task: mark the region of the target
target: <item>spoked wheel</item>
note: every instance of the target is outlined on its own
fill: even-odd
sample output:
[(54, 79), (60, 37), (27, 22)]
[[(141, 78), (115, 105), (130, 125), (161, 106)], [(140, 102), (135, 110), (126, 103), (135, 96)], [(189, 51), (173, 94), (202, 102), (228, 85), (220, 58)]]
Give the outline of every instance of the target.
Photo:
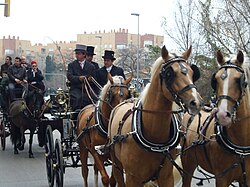
[(6, 137), (5, 124), (3, 120), (2, 120), (0, 125), (0, 129), (1, 143), (2, 150), (5, 150), (6, 144)]
[(63, 187), (63, 179), (64, 175), (63, 177), (64, 172), (63, 157), (61, 145), (61, 141), (58, 139), (56, 139), (55, 144), (55, 150), (56, 166), (55, 176), (56, 178), (56, 186), (59, 187)]
[(48, 125), (46, 129), (45, 140), (45, 150), (46, 162), (47, 178), (49, 185), (49, 187), (53, 187), (54, 185), (54, 165), (53, 167), (54, 161), (54, 149), (55, 151), (54, 145), (52, 131), (52, 129), (50, 125)]

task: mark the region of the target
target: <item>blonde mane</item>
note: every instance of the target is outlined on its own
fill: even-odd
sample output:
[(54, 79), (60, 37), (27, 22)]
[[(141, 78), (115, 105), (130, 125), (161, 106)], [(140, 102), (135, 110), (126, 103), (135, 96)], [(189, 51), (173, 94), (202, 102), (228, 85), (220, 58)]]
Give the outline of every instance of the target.
[[(244, 71), (245, 77), (248, 84), (247, 85), (248, 88), (246, 88), (246, 94), (248, 97), (249, 98), (248, 101), (249, 107), (250, 105), (250, 89), (249, 91), (250, 87), (250, 61), (246, 54), (244, 54), (244, 61), (242, 65), (242, 67)], [(231, 55), (227, 58), (225, 58), (226, 61), (230, 60), (232, 63), (236, 63), (235, 62), (237, 58), (237, 56), (235, 55)]]
[[(158, 70), (159, 72), (159, 70), (161, 67), (163, 63), (165, 63), (164, 59), (161, 57), (159, 57), (154, 63), (152, 67), (151, 68), (151, 76), (150, 83), (148, 83), (140, 95), (140, 99), (142, 100), (142, 104), (143, 103), (146, 96), (151, 83), (153, 78), (155, 75)], [(170, 53), (169, 54), (169, 58), (175, 57), (174, 56), (174, 55)]]
[[(100, 94), (99, 98), (102, 100), (104, 100), (107, 94), (107, 93), (111, 86), (111, 83), (108, 79), (108, 81), (104, 87), (103, 88)], [(112, 77), (113, 79), (113, 83), (116, 84), (121, 84), (124, 80), (125, 79), (121, 76), (116, 76)]]

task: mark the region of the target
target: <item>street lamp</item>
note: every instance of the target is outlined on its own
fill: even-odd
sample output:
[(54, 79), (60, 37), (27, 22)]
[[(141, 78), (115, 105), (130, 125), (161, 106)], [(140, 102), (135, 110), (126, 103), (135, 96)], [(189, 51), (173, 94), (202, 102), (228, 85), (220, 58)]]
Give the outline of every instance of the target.
[(131, 13), (131, 15), (136, 16), (138, 17), (138, 37), (137, 41), (138, 39), (137, 43), (138, 41), (137, 54), (137, 64), (136, 62), (137, 66), (137, 70), (136, 75), (137, 73), (137, 91), (139, 87), (139, 48), (140, 46), (139, 41), (140, 37), (139, 33), (139, 15), (141, 14), (135, 13)]
[(100, 58), (99, 63), (101, 63), (101, 59), (102, 53), (101, 48), (102, 40), (102, 36), (95, 36), (95, 38), (99, 38), (100, 40)]

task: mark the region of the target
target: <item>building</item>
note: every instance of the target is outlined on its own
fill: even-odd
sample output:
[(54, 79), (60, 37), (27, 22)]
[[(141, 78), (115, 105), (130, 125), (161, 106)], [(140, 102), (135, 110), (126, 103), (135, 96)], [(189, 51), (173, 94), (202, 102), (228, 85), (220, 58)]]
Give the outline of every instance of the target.
[[(14, 37), (8, 36), (7, 39), (4, 35), (2, 40), (0, 38), (0, 62), (4, 63), (4, 59), (6, 55), (12, 56), (13, 58), (17, 56), (26, 56), (28, 62), (34, 59), (38, 61), (41, 69), (44, 69), (46, 56), (50, 55), (56, 63), (64, 62), (66, 64), (74, 59), (74, 50), (77, 43), (94, 46), (96, 55), (94, 60), (101, 63), (101, 56), (103, 55), (103, 51), (107, 49), (116, 51), (116, 50), (138, 45), (138, 35), (129, 33), (127, 29), (119, 29), (117, 30), (112, 30), (108, 32), (104, 31), (96, 31), (93, 33), (89, 33), (77, 34), (77, 41), (65, 42), (62, 41), (49, 43), (46, 45), (39, 44), (31, 45), (31, 42), (26, 40), (20, 40), (19, 37), (13, 36)], [(164, 36), (159, 36), (151, 34), (145, 34), (139, 36), (139, 47), (142, 48), (148, 45), (163, 47)]]

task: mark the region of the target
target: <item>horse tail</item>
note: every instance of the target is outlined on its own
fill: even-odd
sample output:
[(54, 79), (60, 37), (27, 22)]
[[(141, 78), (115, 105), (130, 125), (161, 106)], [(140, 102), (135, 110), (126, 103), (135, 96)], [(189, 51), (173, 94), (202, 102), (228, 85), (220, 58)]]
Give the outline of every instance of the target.
[(10, 137), (12, 144), (13, 144), (20, 140), (21, 139), (21, 135), (20, 128), (16, 126), (12, 123), (11, 124), (11, 132)]
[[(178, 186), (178, 183), (179, 185), (182, 179), (182, 177), (180, 173), (176, 168), (177, 167), (173, 167), (174, 182), (174, 186)], [(182, 168), (182, 165), (180, 155), (175, 159), (176, 164), (180, 167)]]

